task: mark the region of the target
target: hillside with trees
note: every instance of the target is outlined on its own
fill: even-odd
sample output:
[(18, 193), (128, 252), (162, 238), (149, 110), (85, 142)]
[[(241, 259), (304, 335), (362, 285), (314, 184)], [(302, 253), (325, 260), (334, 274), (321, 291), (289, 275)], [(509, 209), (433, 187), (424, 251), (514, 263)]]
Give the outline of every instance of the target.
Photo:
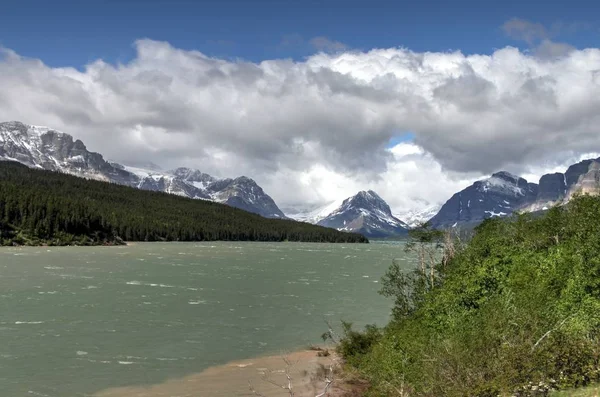
[(407, 248), (418, 253), (419, 263), (413, 270), (406, 271), (393, 264), (382, 280), (382, 294), (395, 300), (392, 321), (382, 329), (371, 325), (360, 333), (345, 323), (345, 335), (338, 347), (346, 362), (371, 384), (368, 396), (546, 396), (557, 390), (581, 387), (600, 381), (600, 197), (586, 195), (576, 197), (566, 205), (554, 208), (542, 215), (516, 215), (507, 219), (488, 219), (476, 228), (473, 237), (465, 242), (449, 239), (448, 235), (426, 228), (411, 233), (412, 243)]
[(1, 161), (0, 166), (0, 245), (80, 245), (121, 244), (125, 241), (208, 241), (213, 240), (266, 241), (343, 242), (369, 242), (363, 236), (290, 220), (269, 219), (221, 204), (202, 200), (194, 200), (165, 193), (145, 191), (110, 183), (84, 179), (60, 173), (29, 168), (18, 163)]

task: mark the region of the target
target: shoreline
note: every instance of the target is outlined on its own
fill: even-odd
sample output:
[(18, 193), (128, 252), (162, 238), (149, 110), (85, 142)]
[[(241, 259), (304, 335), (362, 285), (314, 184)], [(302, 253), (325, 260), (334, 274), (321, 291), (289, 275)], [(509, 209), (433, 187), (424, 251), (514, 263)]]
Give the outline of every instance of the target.
[(370, 244), (370, 241), (366, 242), (333, 242), (311, 241), (277, 241), (255, 240), (191, 240), (189, 241), (124, 241), (121, 243), (110, 243), (88, 244), (22, 244), (0, 245), (0, 248), (24, 248), (28, 247), (33, 248), (78, 247), (117, 247), (134, 246), (140, 244), (151, 244), (155, 243), (166, 244), (191, 243), (218, 243), (222, 242), (229, 243), (269, 243), (314, 244), (320, 245), (329, 244), (341, 245), (344, 244), (361, 245)]
[[(184, 397), (241, 397), (257, 395), (256, 393), (266, 397), (288, 396), (289, 392), (276, 385), (287, 385), (286, 371), (290, 374), (295, 397), (312, 397), (323, 392), (326, 386), (326, 382), (322, 375), (325, 368), (326, 372), (332, 364), (339, 362), (337, 356), (333, 353), (327, 357), (319, 357), (317, 350), (302, 349), (285, 354), (277, 355), (261, 356), (249, 359), (237, 360), (221, 365), (210, 367), (200, 372), (178, 378), (173, 378), (159, 384), (119, 387), (106, 389), (93, 394), (94, 397), (169, 397), (173, 396)], [(357, 387), (340, 379), (331, 384), (328, 390), (328, 396), (335, 397), (343, 397)], [(252, 391), (251, 386), (256, 392)]]

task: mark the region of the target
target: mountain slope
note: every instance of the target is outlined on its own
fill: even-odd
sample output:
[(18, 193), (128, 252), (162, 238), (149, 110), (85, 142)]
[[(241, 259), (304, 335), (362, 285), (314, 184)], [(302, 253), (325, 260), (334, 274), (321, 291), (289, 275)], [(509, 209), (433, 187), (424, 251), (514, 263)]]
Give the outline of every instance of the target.
[(354, 196), (344, 200), (338, 208), (317, 223), (319, 225), (346, 231), (350, 231), (362, 234), (368, 237), (385, 237), (407, 233), (408, 225), (393, 216), (389, 206), (382, 198), (373, 191), (369, 190), (360, 192)]
[(287, 220), (268, 219), (248, 212), (210, 201), (189, 199), (175, 195), (141, 190), (116, 184), (81, 178), (62, 173), (30, 168), (12, 161), (2, 161), (0, 165), (0, 244), (113, 244), (122, 241), (196, 241), (219, 240), (271, 241), (356, 242), (367, 242), (365, 238), (357, 234), (344, 233), (314, 225)]
[(588, 159), (572, 165), (567, 169), (565, 173), (556, 173), (543, 175), (540, 180), (539, 187), (539, 193), (535, 200), (524, 208), (525, 211), (534, 211), (543, 210), (555, 205), (561, 205), (567, 202), (577, 193), (582, 193), (597, 194), (600, 181), (600, 158), (598, 159)]
[(106, 161), (101, 154), (88, 151), (82, 141), (73, 139), (70, 135), (45, 127), (27, 125), (19, 122), (0, 122), (0, 160), (8, 160), (17, 161), (28, 166), (71, 174), (77, 176), (116, 183), (141, 189), (168, 193), (190, 198), (212, 200), (264, 216), (271, 218), (286, 218), (271, 197), (252, 179), (245, 177), (221, 180), (194, 169), (180, 168), (170, 171), (160, 171), (157, 166), (151, 165), (147, 168), (132, 167)]
[(445, 228), (478, 223), (488, 218), (498, 216), (505, 216), (522, 207), (536, 198), (538, 194), (538, 185), (529, 183), (524, 179), (503, 171), (494, 174), (489, 178), (475, 182), (474, 184), (455, 194), (442, 206), (440, 210), (430, 221), (432, 226), (438, 228)]
[(206, 190), (215, 201), (222, 203), (251, 212), (270, 218), (278, 218), (285, 219), (286, 217), (282, 211), (277, 206), (271, 197), (267, 195), (259, 185), (255, 181), (250, 178), (242, 176), (234, 179), (217, 180), (208, 185)]
[(565, 173), (544, 174), (540, 179), (539, 184), (529, 183), (524, 179), (505, 172), (501, 172), (494, 174), (489, 178), (476, 182), (471, 186), (457, 193), (444, 204), (440, 210), (431, 220), (432, 226), (440, 228), (475, 225), (487, 218), (498, 216), (507, 216), (516, 211), (525, 212), (534, 212), (546, 210), (553, 206), (566, 204), (578, 193), (598, 194), (600, 185), (600, 158), (585, 160), (570, 166)]
[(305, 222), (316, 224), (321, 220), (326, 217), (333, 212), (343, 204), (343, 200), (335, 200), (325, 205), (315, 206), (309, 206), (305, 208), (301, 209), (295, 208), (287, 208), (283, 210), (286, 216), (292, 219), (300, 221)]
[(121, 168), (116, 167), (105, 161), (100, 154), (88, 151), (82, 141), (73, 139), (70, 135), (53, 130), (47, 127), (25, 125), (19, 122), (0, 123), (0, 159), (17, 161), (28, 166), (67, 173), (83, 177), (129, 185), (136, 182), (137, 178)]
[(413, 228), (418, 226), (428, 221), (432, 218), (438, 213), (441, 208), (441, 205), (431, 205), (422, 209), (416, 210), (411, 210), (400, 213), (394, 214), (395, 218), (402, 219), (409, 227)]

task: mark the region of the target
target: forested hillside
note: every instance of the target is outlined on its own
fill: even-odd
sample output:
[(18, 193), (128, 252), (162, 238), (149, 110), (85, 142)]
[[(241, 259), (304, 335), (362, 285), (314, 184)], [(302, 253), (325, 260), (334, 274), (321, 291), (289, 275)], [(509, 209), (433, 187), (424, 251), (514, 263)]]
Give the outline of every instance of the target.
[(269, 219), (221, 204), (200, 200), (193, 200), (164, 193), (144, 191), (114, 184), (84, 179), (60, 173), (32, 169), (17, 163), (2, 161), (0, 165), (0, 241), (2, 245), (21, 244), (35, 245), (40, 244), (64, 245), (73, 244), (117, 244), (126, 241), (196, 241), (219, 240), (332, 242), (368, 242), (364, 236), (293, 221)]
[(382, 281), (382, 294), (395, 299), (392, 321), (384, 328), (369, 327), (363, 332), (352, 331), (346, 324), (346, 334), (339, 347), (341, 354), (371, 383), (370, 396), (547, 396), (552, 389), (565, 389), (584, 386), (600, 380), (600, 197), (585, 195), (576, 197), (566, 205), (554, 208), (542, 215), (520, 215), (505, 219), (488, 219), (476, 228), (472, 239), (462, 243), (443, 238), (443, 232), (422, 229), (410, 232), (413, 244), (408, 247), (428, 254), (437, 242), (445, 247), (443, 259), (437, 263), (433, 256), (421, 255), (422, 262), (409, 272), (393, 264)]

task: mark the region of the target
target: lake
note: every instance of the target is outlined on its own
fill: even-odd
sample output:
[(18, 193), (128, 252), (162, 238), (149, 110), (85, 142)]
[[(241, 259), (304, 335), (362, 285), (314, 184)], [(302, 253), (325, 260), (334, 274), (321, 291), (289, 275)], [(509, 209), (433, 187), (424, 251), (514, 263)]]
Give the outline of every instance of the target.
[(0, 396), (86, 396), (111, 387), (160, 383), (169, 378), (183, 376), (234, 360), (288, 351), (322, 341), (319, 336), (327, 330), (325, 318), (335, 325), (341, 320), (349, 321), (360, 327), (368, 323), (385, 324), (389, 317), (392, 302), (377, 293), (380, 279), (394, 259), (411, 267), (401, 242), (376, 242), (369, 244), (254, 243), (231, 242), (203, 243), (138, 243), (122, 247), (30, 247), (0, 248)]

